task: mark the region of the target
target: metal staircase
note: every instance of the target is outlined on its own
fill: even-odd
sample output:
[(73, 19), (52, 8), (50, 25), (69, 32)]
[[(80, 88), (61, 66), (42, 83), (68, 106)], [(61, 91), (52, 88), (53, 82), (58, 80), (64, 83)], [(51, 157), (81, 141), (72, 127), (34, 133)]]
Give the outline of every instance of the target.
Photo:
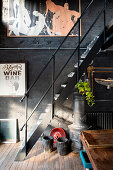
[[(103, 43), (103, 34), (102, 32), (100, 36), (96, 36), (92, 41), (87, 47), (86, 51), (80, 56), (80, 63), (79, 68), (80, 66), (79, 74), (80, 78), (86, 71), (87, 73), (87, 68), (90, 64), (94, 58), (96, 54), (100, 48)], [(71, 78), (68, 78), (67, 84), (65, 88), (63, 89), (58, 98), (57, 102), (58, 104), (63, 103), (68, 96), (69, 94), (73, 92), (73, 89), (77, 81), (77, 71), (78, 61), (74, 66), (73, 73), (72, 71), (73, 75)]]
[[(99, 51), (104, 43), (106, 44), (105, 40), (106, 30), (106, 22), (105, 18), (106, 4), (106, 0), (104, 3), (104, 8), (103, 8), (95, 19), (90, 27), (82, 38), (80, 36), (80, 22), (82, 18), (87, 11), (90, 7), (93, 4), (94, 0), (91, 0), (91, 1), (87, 6), (83, 12), (80, 17), (67, 35), (52, 56), (39, 74), (36, 79), (26, 92), (24, 96), (22, 97), (21, 102), (25, 99), (26, 107), (26, 121), (21, 129), (22, 131), (25, 126), (25, 141), (16, 157), (16, 161), (24, 160), (25, 156), (27, 155), (34, 145), (41, 135), (48, 125), (50, 121), (54, 116), (54, 107), (55, 103), (59, 103), (59, 104), (63, 103), (63, 102), (73, 90), (73, 88), (76, 83), (86, 71), (88, 67)], [(38, 102), (35, 107), (32, 111), (30, 116), (28, 118), (27, 114), (27, 112), (28, 102), (27, 104), (28, 95), (30, 91), (35, 85), (37, 81), (38, 81), (42, 74), (51, 62), (53, 66), (52, 71), (52, 82), (51, 84)], [(78, 43), (74, 50), (70, 56), (64, 64), (61, 69), (57, 75), (55, 73), (55, 57), (57, 53), (63, 44), (69, 36), (71, 32), (77, 25), (78, 27)], [(27, 137), (27, 123), (37, 108), (43, 100), (50, 90), (51, 88), (52, 90), (52, 114), (49, 113), (51, 112), (46, 113), (44, 118), (43, 119), (40, 124), (36, 125), (36, 126), (32, 134), (28, 140)], [(104, 28), (102, 28), (101, 33), (93, 39), (89, 45), (87, 47), (85, 51), (81, 56), (81, 53), (80, 48), (83, 41), (86, 40), (87, 36), (90, 32), (91, 30), (102, 14), (104, 14)], [(66, 80), (63, 84), (60, 85), (59, 89), (60, 90), (56, 92), (55, 85), (56, 82), (59, 77), (75, 53), (76, 52), (78, 52), (78, 55), (76, 56), (75, 63), (74, 62), (73, 68), (69, 74), (67, 75)], [(107, 33), (108, 33), (112, 26), (107, 29)], [(110, 37), (111, 33), (109, 33)]]

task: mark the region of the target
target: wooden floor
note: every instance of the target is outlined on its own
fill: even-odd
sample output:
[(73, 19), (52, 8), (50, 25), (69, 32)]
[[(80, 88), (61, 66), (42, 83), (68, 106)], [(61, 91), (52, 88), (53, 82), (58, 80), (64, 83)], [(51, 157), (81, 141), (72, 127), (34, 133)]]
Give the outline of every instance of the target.
[(43, 150), (42, 143), (39, 141), (38, 141), (26, 158), (26, 160), (19, 162), (14, 161), (15, 158), (20, 146), (21, 142), (19, 142), (15, 144), (0, 144), (0, 170), (84, 170), (79, 154), (80, 153), (76, 153), (72, 152), (65, 156), (60, 156), (57, 152), (57, 150), (54, 151), (50, 153), (44, 153)]

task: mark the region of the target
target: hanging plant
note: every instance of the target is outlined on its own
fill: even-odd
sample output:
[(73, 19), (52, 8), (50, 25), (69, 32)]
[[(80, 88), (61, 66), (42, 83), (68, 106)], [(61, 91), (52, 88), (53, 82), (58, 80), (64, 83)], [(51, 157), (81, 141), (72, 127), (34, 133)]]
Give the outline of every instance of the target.
[(85, 95), (85, 98), (87, 102), (87, 103), (91, 108), (95, 103), (95, 101), (94, 96), (91, 90), (89, 82), (85, 81), (82, 81), (78, 82), (75, 86), (76, 90), (77, 88), (80, 94), (81, 93), (84, 97)]

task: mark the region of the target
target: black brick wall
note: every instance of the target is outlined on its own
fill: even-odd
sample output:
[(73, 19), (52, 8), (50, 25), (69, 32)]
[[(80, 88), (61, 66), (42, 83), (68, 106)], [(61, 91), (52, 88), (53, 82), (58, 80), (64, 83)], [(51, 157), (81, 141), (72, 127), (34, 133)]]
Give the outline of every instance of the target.
[[(37, 75), (47, 62), (51, 56), (54, 51), (53, 49), (56, 49), (62, 41), (63, 37), (34, 37), (16, 38), (7, 37), (7, 29), (6, 25), (3, 24), (1, 20), (1, 14), (0, 17), (0, 48), (37, 48), (37, 50), (30, 49), (28, 50), (22, 50), (18, 49), (12, 50), (0, 49), (0, 62), (20, 61), (27, 61), (28, 65), (28, 86), (31, 85), (31, 84)], [(20, 103), (18, 98), (0, 98), (0, 118), (18, 118), (20, 122), (20, 126), (22, 124), (24, 116), (24, 104)], [(43, 93), (48, 85), (51, 81), (51, 73), (52, 65), (51, 65), (47, 68), (46, 73), (34, 88), (32, 92), (29, 95), (29, 112), (31, 111), (34, 106), (37, 102), (39, 98)], [(82, 24), (81, 23), (82, 36), (83, 36), (90, 26), (96, 16), (103, 7), (103, 4), (104, 0), (95, 0), (94, 3), (91, 8), (87, 12), (83, 18), (81, 22)], [(103, 15), (99, 20), (95, 26), (91, 31), (87, 38), (81, 45), (81, 47), (86, 47), (94, 37), (100, 33), (103, 29)], [(57, 73), (58, 73), (59, 69), (63, 63), (67, 60), (68, 56), (72, 51), (73, 50), (64, 50), (64, 49), (60, 51), (56, 57), (56, 64), (57, 62), (56, 69)], [(78, 38), (76, 37), (69, 37), (65, 44), (64, 43), (63, 48), (73, 48), (75, 47), (77, 42), (78, 42)], [(109, 1), (107, 9), (107, 22), (109, 22), (113, 17), (113, 1)], [(60, 80), (70, 71), (70, 67), (72, 67), (74, 63), (75, 58), (73, 58), (68, 66), (65, 70), (60, 79)], [(42, 105), (39, 110), (38, 112), (36, 109), (36, 113), (35, 116), (33, 120), (33, 121), (39, 116), (37, 116), (40, 111), (44, 110), (46, 106)], [(82, 1), (82, 12), (90, 0), (80, 0)], [(49, 103), (50, 103), (51, 99), (49, 94), (48, 96), (50, 98), (46, 98), (44, 104)], [(0, 0), (0, 12), (1, 10), (1, 2)], [(109, 60), (107, 60), (108, 66), (109, 64)], [(48, 48), (50, 49), (45, 49)]]

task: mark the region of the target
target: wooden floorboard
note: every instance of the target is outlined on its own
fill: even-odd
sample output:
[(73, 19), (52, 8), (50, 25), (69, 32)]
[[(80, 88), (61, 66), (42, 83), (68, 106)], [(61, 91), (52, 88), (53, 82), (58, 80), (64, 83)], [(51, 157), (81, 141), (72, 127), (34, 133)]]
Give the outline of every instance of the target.
[[(8, 153), (6, 157), (5, 156), (5, 160), (2, 162), (1, 166), (3, 170), (6, 169), (10, 169), (10, 167), (13, 163), (17, 152), (18, 150), (19, 143), (17, 144), (13, 144), (12, 143), (11, 148)], [(6, 152), (7, 154), (7, 151)]]
[(7, 160), (7, 157), (12, 149), (13, 149), (13, 145), (11, 145), (7, 144), (9, 145), (3, 144), (5, 145), (6, 145), (6, 146), (3, 151), (4, 152), (1, 152), (0, 165), (4, 164), (5, 160)]
[(25, 160), (23, 161), (14, 161), (15, 158), (21, 144), (21, 142), (19, 142), (15, 144), (1, 144), (0, 147), (0, 170), (84, 170), (79, 154), (80, 153), (76, 153), (72, 152), (65, 156), (60, 156), (57, 152), (57, 150), (52, 151), (54, 152), (48, 153), (43, 151), (42, 142), (40, 141), (38, 141), (29, 153)]

